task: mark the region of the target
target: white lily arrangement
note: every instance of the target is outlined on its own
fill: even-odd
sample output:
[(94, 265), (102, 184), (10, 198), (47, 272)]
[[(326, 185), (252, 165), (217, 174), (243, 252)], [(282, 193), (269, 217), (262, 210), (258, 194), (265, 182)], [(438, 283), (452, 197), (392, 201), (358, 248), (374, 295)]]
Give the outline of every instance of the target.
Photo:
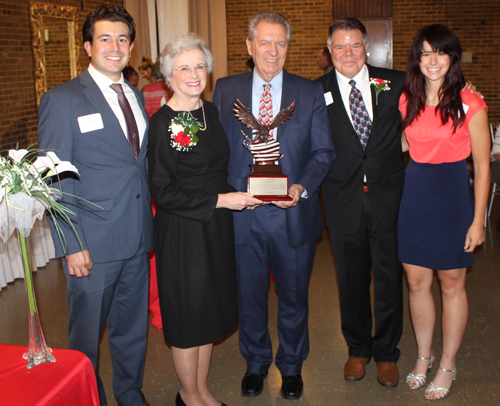
[(55, 362), (51, 348), (47, 346), (41, 329), (32, 278), (29, 255), (29, 246), (26, 240), (30, 233), (36, 220), (42, 220), (45, 210), (51, 212), (58, 235), (64, 246), (65, 240), (62, 231), (57, 221), (58, 216), (72, 225), (69, 214), (75, 214), (69, 209), (56, 201), (63, 196), (63, 191), (49, 186), (50, 178), (57, 176), (64, 172), (69, 171), (79, 174), (77, 168), (69, 162), (60, 160), (54, 152), (46, 152), (45, 156), (38, 156), (45, 151), (30, 147), (26, 149), (12, 149), (8, 151), (8, 157), (0, 156), (0, 239), (5, 244), (14, 230), (17, 230), (24, 269), (25, 283), (28, 299), (29, 321), (29, 342), (28, 349), (22, 357), (28, 360), (27, 368), (30, 369), (34, 366), (46, 362)]
[[(49, 210), (52, 214), (61, 216), (70, 223), (68, 214), (74, 214), (71, 210), (56, 201), (62, 196), (62, 191), (48, 186), (46, 181), (64, 172), (69, 171), (79, 174), (77, 168), (68, 161), (61, 161), (54, 152), (48, 151), (45, 156), (38, 156), (41, 150), (33, 148), (16, 150), (12, 149), (8, 151), (8, 157), (0, 157), (0, 238), (5, 243), (16, 228), (25, 238), (29, 236), (34, 223), (38, 219), (42, 219), (45, 210)], [(60, 239), (65, 237), (59, 233)]]

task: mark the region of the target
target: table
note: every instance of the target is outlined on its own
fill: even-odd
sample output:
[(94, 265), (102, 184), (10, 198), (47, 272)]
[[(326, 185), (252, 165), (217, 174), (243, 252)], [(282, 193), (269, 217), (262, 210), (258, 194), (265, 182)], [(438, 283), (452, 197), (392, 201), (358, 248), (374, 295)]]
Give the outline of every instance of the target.
[(72, 350), (53, 349), (53, 354), (58, 362), (41, 364), (26, 370), (27, 361), (21, 358), (28, 346), (6, 345), (0, 344), (0, 405), (6, 406), (99, 406), (99, 398), (95, 374), (90, 360), (81, 352)]
[[(43, 267), (48, 263), (50, 259), (55, 258), (55, 250), (51, 235), (50, 228), (45, 215), (42, 220), (36, 221), (29, 237), (31, 259), (34, 272), (39, 267)], [(18, 278), (24, 278), (24, 274), (21, 255), (18, 240), (17, 233), (14, 231), (8, 241), (7, 250), (0, 239), (0, 290), (8, 284)]]

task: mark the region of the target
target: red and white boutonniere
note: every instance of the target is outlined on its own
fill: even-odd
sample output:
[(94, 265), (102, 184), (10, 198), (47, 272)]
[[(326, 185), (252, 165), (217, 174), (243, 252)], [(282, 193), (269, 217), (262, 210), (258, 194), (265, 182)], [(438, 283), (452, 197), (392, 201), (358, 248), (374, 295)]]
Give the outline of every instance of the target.
[(390, 81), (377, 78), (370, 78), (369, 84), (370, 83), (371, 84), (375, 91), (376, 99), (376, 105), (378, 105), (378, 97), (380, 92), (383, 91), (389, 91), (390, 89), (389, 85)]
[(180, 151), (189, 151), (195, 146), (199, 140), (196, 134), (199, 131), (202, 124), (187, 112), (181, 112), (178, 116), (173, 118), (169, 127), (169, 130), (171, 134), (171, 146)]

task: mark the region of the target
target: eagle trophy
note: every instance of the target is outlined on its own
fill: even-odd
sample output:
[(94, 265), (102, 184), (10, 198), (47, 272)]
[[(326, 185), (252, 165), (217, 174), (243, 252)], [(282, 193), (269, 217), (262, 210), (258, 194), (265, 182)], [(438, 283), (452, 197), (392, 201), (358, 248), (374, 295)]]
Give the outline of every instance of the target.
[(289, 119), (293, 114), (296, 104), (294, 100), (289, 107), (281, 110), (269, 124), (262, 124), (255, 118), (251, 110), (243, 105), (238, 98), (234, 108), (235, 115), (239, 120), (249, 128), (257, 131), (253, 140), (242, 131), (245, 138), (243, 144), (253, 155), (257, 164), (269, 164), (283, 157), (279, 152), (279, 142), (273, 139), (269, 136), (271, 130), (277, 127)]

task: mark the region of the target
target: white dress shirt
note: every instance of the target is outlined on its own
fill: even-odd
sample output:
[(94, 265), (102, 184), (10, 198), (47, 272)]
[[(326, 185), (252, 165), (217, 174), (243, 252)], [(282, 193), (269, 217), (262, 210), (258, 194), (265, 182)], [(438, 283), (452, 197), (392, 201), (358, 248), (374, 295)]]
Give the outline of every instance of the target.
[(122, 74), (119, 82), (114, 82), (109, 78), (95, 69), (91, 63), (87, 70), (102, 92), (105, 98), (118, 120), (125, 136), (128, 141), (128, 132), (124, 116), (118, 101), (118, 94), (110, 87), (113, 83), (117, 83), (121, 84), (125, 95), (129, 103), (135, 118), (139, 133), (139, 145), (142, 145), (142, 140), (143, 140), (147, 124), (140, 106), (134, 92), (125, 82)]

